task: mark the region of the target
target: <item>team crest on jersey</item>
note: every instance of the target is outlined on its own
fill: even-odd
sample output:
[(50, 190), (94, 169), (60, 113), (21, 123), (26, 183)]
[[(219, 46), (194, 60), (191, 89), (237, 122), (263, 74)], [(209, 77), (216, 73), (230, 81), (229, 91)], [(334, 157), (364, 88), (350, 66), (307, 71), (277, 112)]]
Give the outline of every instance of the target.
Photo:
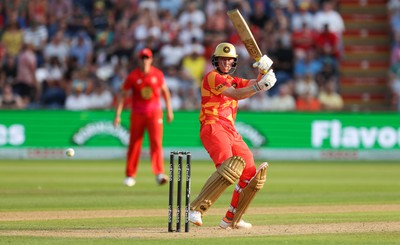
[(146, 99), (150, 99), (153, 93), (153, 92), (151, 87), (146, 87), (142, 88), (140, 92), (141, 92), (141, 94), (142, 98), (148, 100)]

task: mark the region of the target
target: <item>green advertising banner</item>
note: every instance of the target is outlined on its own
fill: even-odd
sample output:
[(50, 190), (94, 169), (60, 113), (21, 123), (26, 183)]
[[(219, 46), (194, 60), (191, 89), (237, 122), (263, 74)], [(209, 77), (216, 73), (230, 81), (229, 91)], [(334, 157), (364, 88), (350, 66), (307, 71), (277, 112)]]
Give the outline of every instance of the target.
[[(255, 157), (262, 158), (289, 159), (323, 159), (340, 158), (363, 159), (400, 159), (400, 115), (396, 113), (283, 113), (261, 112), (239, 112), (237, 119), (236, 127), (245, 140), (254, 151)], [(112, 124), (114, 111), (77, 111), (49, 110), (41, 111), (33, 110), (31, 111), (0, 111), (0, 157), (7, 158), (44, 158), (63, 157), (63, 150), (69, 147), (77, 148), (77, 157), (88, 158), (123, 157), (129, 140), (129, 112), (125, 111), (122, 115), (122, 126), (115, 129)], [(204, 151), (199, 138), (199, 131), (198, 112), (175, 112), (174, 123), (164, 125), (164, 146), (166, 151), (180, 149), (193, 151), (194, 155), (200, 158), (208, 157)], [(146, 136), (143, 145), (143, 151), (148, 151), (148, 141)]]

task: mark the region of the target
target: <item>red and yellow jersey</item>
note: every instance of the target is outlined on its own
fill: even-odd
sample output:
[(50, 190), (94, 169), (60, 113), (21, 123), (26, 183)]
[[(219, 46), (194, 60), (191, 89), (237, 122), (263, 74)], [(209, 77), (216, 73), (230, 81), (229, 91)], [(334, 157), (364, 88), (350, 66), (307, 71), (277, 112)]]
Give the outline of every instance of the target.
[(237, 77), (233, 77), (227, 74), (221, 75), (215, 69), (204, 76), (201, 86), (201, 99), (202, 97), (201, 109), (199, 119), (201, 124), (211, 124), (220, 123), (229, 126), (234, 126), (234, 122), (235, 122), (238, 104), (238, 101), (223, 95), (222, 94), (223, 91), (230, 87), (239, 88), (245, 87), (249, 84), (249, 80)]
[(132, 101), (132, 111), (135, 112), (144, 113), (151, 112), (157, 110), (161, 110), (161, 103), (160, 99), (161, 95), (161, 87), (165, 82), (163, 73), (158, 69), (152, 66), (150, 69), (149, 73), (146, 74), (139, 69), (135, 69), (128, 75), (123, 84), (122, 88), (127, 91), (131, 91)]

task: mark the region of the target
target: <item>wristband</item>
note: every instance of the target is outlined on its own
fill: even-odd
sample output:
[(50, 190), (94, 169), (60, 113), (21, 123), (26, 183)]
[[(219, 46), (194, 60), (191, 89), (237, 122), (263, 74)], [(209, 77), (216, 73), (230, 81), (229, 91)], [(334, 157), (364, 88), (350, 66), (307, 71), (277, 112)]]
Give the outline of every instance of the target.
[(258, 91), (255, 85), (252, 85), (253, 88), (256, 93), (259, 91), (259, 89)]
[(254, 85), (255, 85), (258, 90), (258, 91), (262, 90), (262, 89), (257, 81)]

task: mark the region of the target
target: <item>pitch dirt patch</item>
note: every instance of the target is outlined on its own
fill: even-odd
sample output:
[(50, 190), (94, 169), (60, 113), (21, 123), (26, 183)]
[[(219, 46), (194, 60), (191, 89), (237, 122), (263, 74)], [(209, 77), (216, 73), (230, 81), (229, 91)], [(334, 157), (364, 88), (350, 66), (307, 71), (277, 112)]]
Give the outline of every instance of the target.
[[(166, 238), (171, 239), (213, 237), (256, 236), (294, 235), (309, 234), (350, 233), (379, 232), (400, 232), (400, 222), (350, 222), (346, 223), (312, 224), (276, 225), (255, 226), (249, 230), (223, 230), (217, 227), (196, 227), (192, 226), (190, 233), (167, 233), (165, 227), (161, 228), (155, 228), (89, 229), (53, 230), (0, 230), (0, 236), (26, 236), (49, 237), (68, 237), (91, 238)], [(166, 217), (167, 209), (154, 209), (152, 210), (119, 210), (55, 211), (19, 212), (0, 212), (0, 222), (19, 221), (51, 220), (64, 219), (76, 219), (126, 217), (141, 217), (162, 216)], [(277, 214), (300, 213), (335, 213), (358, 212), (371, 212), (400, 211), (400, 205), (350, 205), (346, 206), (304, 206), (250, 208), (247, 213), (250, 214)], [(208, 215), (217, 215), (225, 212), (225, 209), (210, 209)]]

